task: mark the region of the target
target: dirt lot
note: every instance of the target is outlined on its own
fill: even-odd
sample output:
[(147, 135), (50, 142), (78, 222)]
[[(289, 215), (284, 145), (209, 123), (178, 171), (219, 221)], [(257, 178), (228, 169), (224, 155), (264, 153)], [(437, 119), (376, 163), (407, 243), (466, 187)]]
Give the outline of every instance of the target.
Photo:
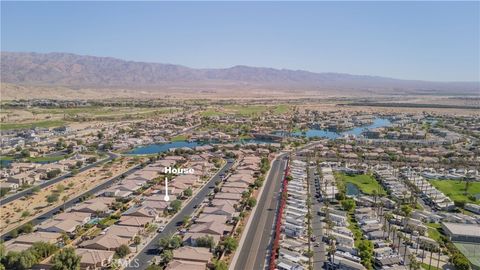
[[(79, 195), (93, 188), (103, 182), (126, 171), (135, 165), (128, 162), (133, 159), (124, 157), (119, 159), (112, 163), (96, 167), (64, 180), (55, 185), (50, 186), (27, 198), (19, 199), (11, 202), (2, 206), (0, 216), (0, 232), (2, 233), (15, 228), (27, 222), (37, 216), (49, 210), (62, 204), (62, 199), (65, 195), (69, 198)], [(59, 200), (53, 204), (49, 204), (45, 198), (55, 192), (59, 183), (65, 187), (64, 192), (59, 192)], [(25, 211), (28, 211), (29, 215), (25, 217)]]

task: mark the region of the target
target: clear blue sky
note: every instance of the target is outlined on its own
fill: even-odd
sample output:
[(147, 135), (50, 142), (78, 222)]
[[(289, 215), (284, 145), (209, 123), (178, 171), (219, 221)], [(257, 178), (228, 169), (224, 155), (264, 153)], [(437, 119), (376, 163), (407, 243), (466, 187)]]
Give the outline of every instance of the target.
[(100, 56), (110, 56), (130, 60), (179, 64), (192, 67), (218, 68), (243, 65), (307, 70), (317, 72), (336, 72), (385, 76), (397, 78), (448, 81), (480, 80), (480, 2), (304, 2), (300, 3), (288, 2), (175, 2), (5, 2), (1, 2), (1, 50), (6, 51), (64, 52)]

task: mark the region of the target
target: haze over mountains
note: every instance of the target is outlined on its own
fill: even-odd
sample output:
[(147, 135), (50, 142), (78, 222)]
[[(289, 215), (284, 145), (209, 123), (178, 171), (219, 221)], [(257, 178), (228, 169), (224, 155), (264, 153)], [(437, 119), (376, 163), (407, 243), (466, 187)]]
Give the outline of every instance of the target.
[(250, 85), (269, 88), (276, 87), (295, 90), (306, 89), (318, 91), (335, 90), (352, 92), (363, 91), (371, 91), (387, 94), (392, 94), (400, 91), (411, 94), (446, 94), (465, 95), (478, 94), (480, 90), (480, 82), (435, 82), (404, 80), (372, 76), (366, 76), (335, 73), (315, 73), (307, 71), (239, 66), (229, 68), (211, 69), (194, 69), (179, 65), (128, 61), (107, 57), (84, 56), (66, 53), (46, 53), (1, 52), (1, 82), (19, 85), (88, 88), (98, 87), (103, 88), (151, 88), (181, 85), (205, 85), (223, 87), (227, 84), (236, 85)]

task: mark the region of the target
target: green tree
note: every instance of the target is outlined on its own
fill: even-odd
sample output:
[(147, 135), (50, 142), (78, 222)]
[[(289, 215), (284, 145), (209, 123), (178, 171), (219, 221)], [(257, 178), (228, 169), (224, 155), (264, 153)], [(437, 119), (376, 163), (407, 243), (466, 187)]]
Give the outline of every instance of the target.
[(30, 212), (28, 210), (24, 210), (26, 211), (23, 211), (21, 217), (24, 218), (30, 216)]
[(181, 238), (177, 235), (172, 236), (169, 242), (170, 248), (175, 249), (181, 246), (182, 242)]
[(75, 253), (75, 249), (71, 247), (67, 247), (63, 249), (53, 257), (52, 261), (53, 265), (52, 270), (76, 270), (80, 269), (80, 263), (81, 257), (79, 256)]
[(164, 264), (168, 264), (173, 258), (173, 252), (170, 250), (164, 250), (162, 253), (161, 257), (162, 261)]
[(62, 197), (63, 207), (63, 211), (65, 211), (66, 207), (66, 201), (70, 198), (66, 195)]
[(27, 223), (20, 227), (19, 230), (20, 233), (29, 233), (33, 232), (33, 226), (30, 222), (28, 223)]
[(354, 208), (355, 210), (356, 205), (354, 200), (352, 199), (346, 199), (348, 200), (343, 200), (341, 203), (344, 210), (349, 212), (353, 210)]
[(48, 195), (46, 198), (46, 199), (49, 204), (51, 204), (58, 201), (59, 197), (59, 195), (57, 194), (50, 194), (52, 195)]
[(127, 246), (129, 245), (123, 244), (122, 245), (117, 248), (116, 247), (115, 253), (118, 257), (123, 258), (129, 254), (131, 252), (129, 247)]
[(3, 242), (0, 242), (0, 262), (2, 262), (6, 256), (6, 250), (5, 246)]
[(26, 158), (30, 157), (30, 151), (27, 149), (23, 149), (20, 154), (22, 154), (20, 155), (24, 158)]
[(170, 240), (171, 236), (168, 236), (161, 238), (158, 243), (158, 246), (162, 248), (163, 249), (168, 249), (170, 244)]
[(195, 240), (197, 246), (200, 247), (204, 247), (212, 249), (215, 247), (215, 242), (212, 236), (207, 235), (207, 236), (197, 238), (196, 242)]
[(189, 216), (184, 216), (182, 221), (182, 225), (185, 226), (187, 226), (188, 222), (189, 224), (190, 218)]
[(141, 239), (138, 235), (134, 237), (133, 242), (136, 248), (137, 253), (138, 251), (138, 246), (141, 242)]
[(249, 197), (247, 201), (247, 205), (249, 208), (253, 208), (256, 204), (257, 202), (255, 198), (251, 197), (250, 198)]
[(193, 192), (191, 188), (189, 186), (188, 188), (183, 191), (185, 192), (183, 192), (186, 197), (188, 197), (192, 196)]
[(228, 268), (228, 266), (225, 261), (219, 260), (214, 260), (213, 264), (214, 266), (213, 270), (227, 270)]
[(401, 210), (405, 216), (408, 216), (406, 217), (410, 216), (411, 213), (413, 209), (412, 208), (410, 205), (403, 205), (401, 208)]
[(47, 174), (47, 179), (51, 179), (54, 178), (60, 174), (62, 172), (58, 169), (53, 169), (55, 170), (48, 171)]
[(54, 244), (49, 243), (45, 242), (36, 242), (29, 248), (32, 249), (37, 255), (37, 256), (43, 259), (48, 257), (54, 253), (58, 250), (58, 247)]
[(234, 238), (230, 236), (228, 236), (223, 240), (222, 244), (224, 248), (225, 252), (230, 253), (234, 252), (238, 246), (238, 241)]
[(180, 200), (175, 200), (170, 203), (170, 206), (172, 210), (170, 210), (174, 213), (177, 213), (181, 208), (182, 203), (181, 202)]
[(18, 237), (18, 230), (17, 229), (13, 229), (9, 234), (9, 235), (11, 238), (15, 238)]

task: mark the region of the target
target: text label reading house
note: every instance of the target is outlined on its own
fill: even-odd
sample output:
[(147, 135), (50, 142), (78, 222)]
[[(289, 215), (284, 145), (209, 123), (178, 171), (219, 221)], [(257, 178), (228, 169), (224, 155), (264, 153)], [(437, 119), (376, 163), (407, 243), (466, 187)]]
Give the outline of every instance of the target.
[(169, 167), (165, 167), (165, 173), (168, 174), (168, 173), (175, 174), (194, 174), (194, 169), (192, 168), (179, 168)]

